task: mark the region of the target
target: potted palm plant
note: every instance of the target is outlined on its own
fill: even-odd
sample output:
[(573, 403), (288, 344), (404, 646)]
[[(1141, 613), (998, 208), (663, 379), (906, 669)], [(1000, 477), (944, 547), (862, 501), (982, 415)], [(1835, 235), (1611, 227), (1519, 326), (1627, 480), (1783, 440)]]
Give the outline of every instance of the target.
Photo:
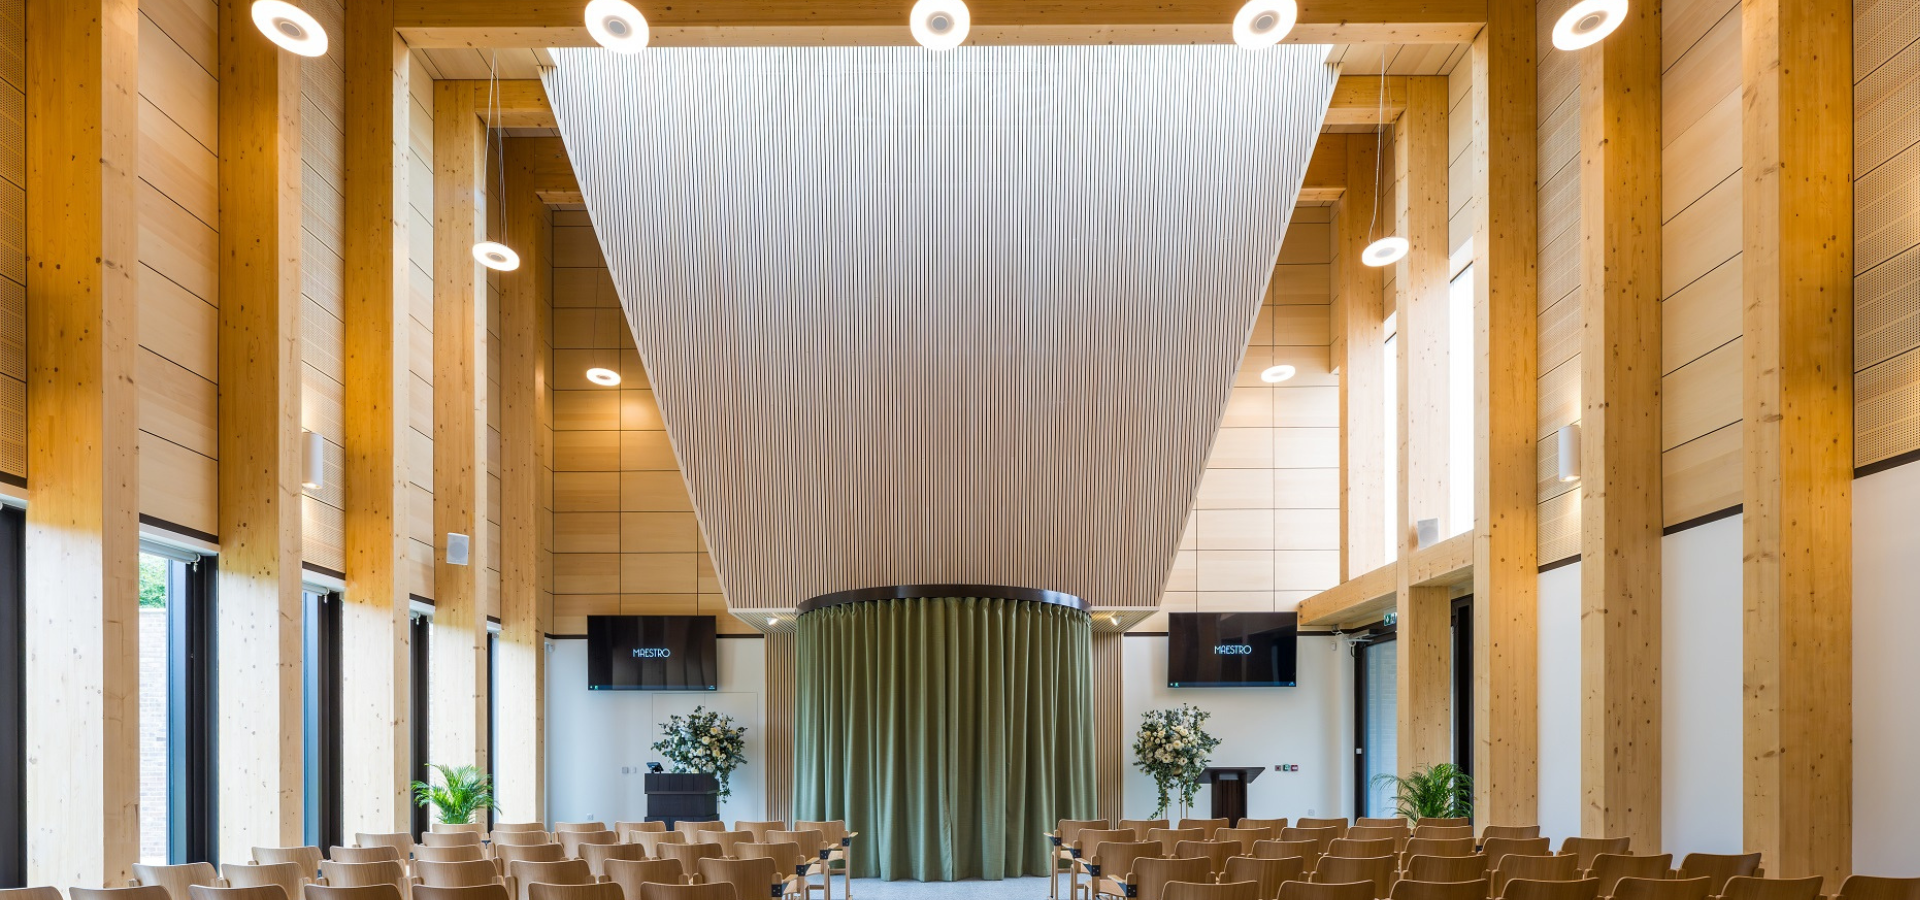
[(442, 785), (421, 781), (412, 782), (414, 801), (421, 807), (433, 806), (438, 814), (438, 821), (447, 824), (471, 824), (476, 812), (494, 807), (494, 799), (490, 777), (476, 766), (449, 766), (436, 764), (429, 767), (438, 772)]
[(1473, 810), (1473, 785), (1471, 777), (1458, 766), (1450, 762), (1414, 768), (1405, 778), (1386, 773), (1375, 776), (1374, 785), (1393, 789), (1397, 815), (1415, 821), (1424, 818), (1470, 818)]

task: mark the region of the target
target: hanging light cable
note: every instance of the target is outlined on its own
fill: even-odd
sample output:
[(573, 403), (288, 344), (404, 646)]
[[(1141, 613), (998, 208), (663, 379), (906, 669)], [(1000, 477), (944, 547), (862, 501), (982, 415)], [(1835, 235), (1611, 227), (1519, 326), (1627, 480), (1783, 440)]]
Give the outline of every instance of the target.
[[(1382, 175), (1383, 138), (1385, 129), (1384, 114), (1384, 93), (1387, 70), (1387, 52), (1382, 50), (1376, 114), (1376, 144), (1373, 207), (1368, 233), (1369, 238), (1373, 238), (1377, 226)], [(1410, 245), (1404, 237), (1390, 235), (1372, 240), (1361, 254), (1361, 260), (1366, 266), (1378, 268), (1395, 263), (1407, 255)]]
[[(497, 50), (490, 57), (489, 95), (487, 119), (488, 143), (491, 149), (497, 143), (498, 153), (494, 155), (495, 167), (499, 173), (500, 183), (499, 204), (499, 235), (506, 238), (507, 222), (505, 214), (506, 196), (504, 173), (504, 136), (500, 134), (494, 124), (498, 113), (498, 95)], [(472, 253), (477, 262), (495, 271), (514, 271), (520, 266), (518, 254), (503, 242), (491, 240), (482, 240), (474, 245)]]

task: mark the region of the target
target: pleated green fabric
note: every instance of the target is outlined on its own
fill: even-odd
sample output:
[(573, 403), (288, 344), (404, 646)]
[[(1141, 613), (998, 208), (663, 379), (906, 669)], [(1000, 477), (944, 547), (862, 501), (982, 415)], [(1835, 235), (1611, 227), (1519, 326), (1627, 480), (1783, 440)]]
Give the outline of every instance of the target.
[(860, 836), (853, 858), (857, 875), (897, 880), (940, 881), (1047, 874), (1049, 862), (1043, 834), (1063, 818), (1088, 818), (1094, 810), (1090, 625), (1088, 614), (1056, 605), (991, 598), (933, 598), (852, 603), (809, 612), (799, 618), (794, 816), (804, 820), (844, 819)]

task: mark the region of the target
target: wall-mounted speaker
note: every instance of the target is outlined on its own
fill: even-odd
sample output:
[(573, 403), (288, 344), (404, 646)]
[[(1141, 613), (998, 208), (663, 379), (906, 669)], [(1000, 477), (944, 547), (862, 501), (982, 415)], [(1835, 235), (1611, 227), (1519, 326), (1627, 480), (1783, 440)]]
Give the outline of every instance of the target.
[(465, 566), (469, 564), (470, 550), (470, 541), (468, 535), (449, 532), (446, 537), (445, 557), (448, 564)]

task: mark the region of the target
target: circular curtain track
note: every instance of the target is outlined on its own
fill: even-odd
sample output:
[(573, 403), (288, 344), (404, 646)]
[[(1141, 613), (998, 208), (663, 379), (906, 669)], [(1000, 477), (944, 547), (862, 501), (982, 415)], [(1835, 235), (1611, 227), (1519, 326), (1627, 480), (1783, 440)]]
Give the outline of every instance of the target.
[(1039, 603), (1065, 607), (1089, 615), (1092, 607), (1086, 600), (1070, 594), (1042, 589), (996, 585), (960, 584), (916, 584), (864, 588), (835, 592), (810, 598), (798, 604), (797, 613), (802, 616), (814, 611), (849, 604), (901, 599), (958, 598), (987, 598)]

